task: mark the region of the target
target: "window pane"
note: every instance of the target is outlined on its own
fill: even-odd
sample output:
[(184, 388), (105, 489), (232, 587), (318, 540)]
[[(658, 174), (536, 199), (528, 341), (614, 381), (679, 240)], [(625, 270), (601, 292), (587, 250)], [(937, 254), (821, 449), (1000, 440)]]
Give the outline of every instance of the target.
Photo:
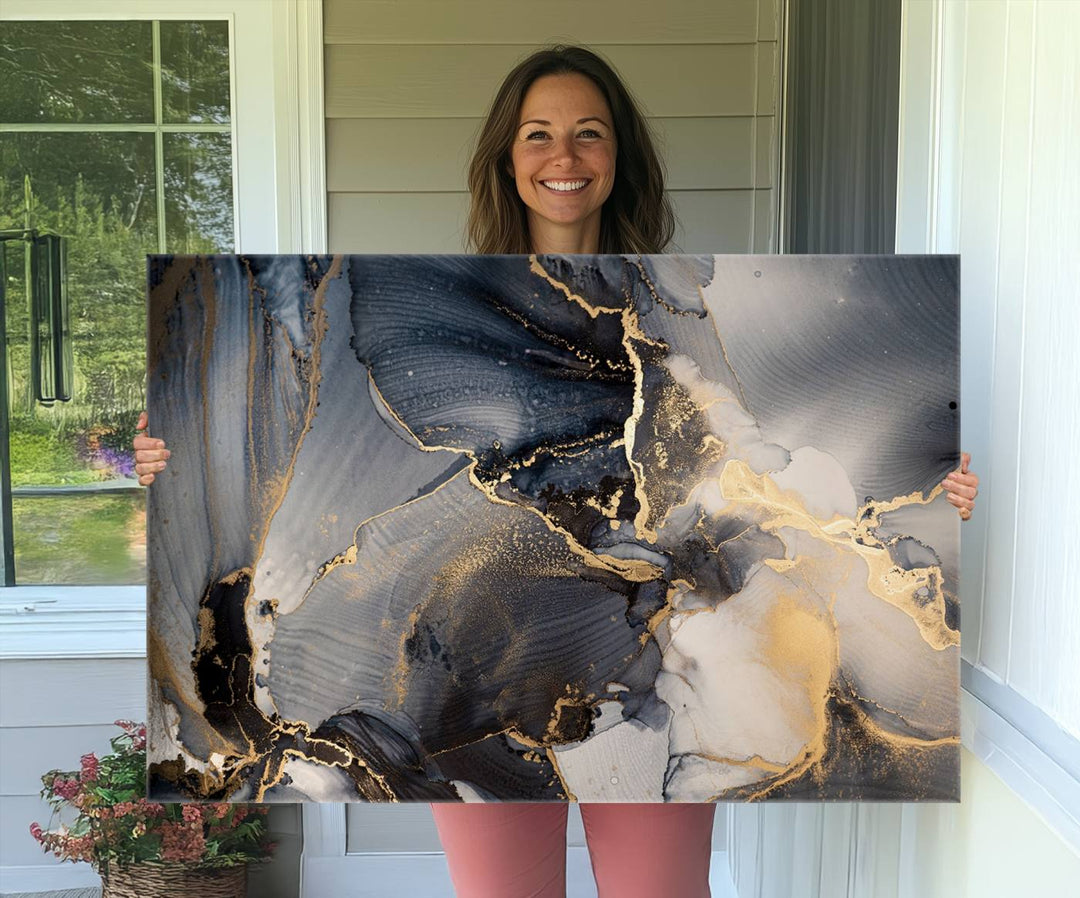
[(130, 444), (137, 415), (143, 404), (145, 372), (145, 254), (157, 250), (153, 135), (106, 133), (0, 133), (0, 229), (22, 227), (29, 217), (32, 226), (68, 237), (68, 290), (74, 366), (74, 399), (47, 407), (34, 401), (30, 376), (29, 320), (23, 240), (6, 241), (5, 322), (8, 344), (11, 464), (16, 572), (19, 583), (141, 583), (145, 563), (129, 545), (138, 533), (137, 516), (144, 500), (141, 494), (19, 498), (18, 487), (91, 484), (132, 477)]
[[(226, 133), (168, 134), (124, 132), (34, 131), (38, 124), (154, 123), (153, 23), (141, 22), (5, 22), (0, 37), (0, 114), (4, 120), (25, 125), (29, 130), (0, 133), (0, 229), (55, 233), (67, 238), (67, 283), (74, 378), (72, 401), (46, 405), (34, 400), (30, 362), (31, 318), (28, 299), (25, 241), (15, 238), (1, 243), (5, 262), (3, 320), (7, 341), (16, 577), (19, 583), (116, 584), (145, 582), (144, 491), (123, 489), (134, 482), (131, 442), (138, 413), (145, 405), (145, 256), (163, 246), (170, 252), (230, 252), (234, 246), (228, 31), (227, 22), (162, 22), (162, 95), (165, 112), (173, 122), (224, 123)], [(164, 151), (163, 171), (156, 168), (156, 141)]]
[[(94, 425), (111, 431), (128, 426), (127, 419), (141, 407), (145, 375), (145, 254), (157, 249), (153, 134), (20, 134), (0, 134), (0, 229), (23, 227), (30, 207), (30, 226), (67, 236), (68, 292), (75, 375), (73, 401), (46, 407), (33, 401), (29, 355), (29, 323), (23, 241), (6, 242), (7, 293), (6, 313), (13, 450), (12, 485), (90, 483), (112, 475), (98, 463), (88, 431)], [(15, 463), (17, 440), (45, 431), (52, 435), (47, 455), (27, 456), (25, 467)], [(24, 187), (29, 178), (29, 201)]]
[(186, 253), (232, 252), (234, 245), (231, 138), (228, 133), (174, 134), (164, 134), (166, 237), (169, 252)]
[(156, 246), (154, 134), (103, 132), (71, 133), (24, 133), (4, 132), (0, 134), (0, 227), (21, 227), (26, 223), (27, 203), (24, 178), (29, 177), (32, 194), (32, 226), (87, 239), (107, 224), (136, 236), (139, 245)]
[(0, 32), (0, 121), (7, 123), (121, 123), (154, 121), (151, 22), (5, 21)]
[(163, 121), (169, 123), (228, 123), (230, 119), (230, 87), (228, 23), (224, 21), (186, 22), (163, 21), (160, 26), (162, 79)]
[(137, 584), (146, 582), (145, 539), (145, 492), (137, 489), (121, 494), (91, 495), (61, 495), (39, 498), (14, 498), (13, 503), (13, 528), (15, 540), (15, 561), (18, 581), (23, 584), (45, 583), (78, 585)]

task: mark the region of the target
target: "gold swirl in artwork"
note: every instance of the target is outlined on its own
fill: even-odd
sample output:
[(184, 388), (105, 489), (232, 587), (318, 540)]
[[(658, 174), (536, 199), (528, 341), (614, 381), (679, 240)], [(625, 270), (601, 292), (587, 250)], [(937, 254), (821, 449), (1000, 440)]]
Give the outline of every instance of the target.
[[(756, 475), (746, 462), (733, 458), (725, 464), (719, 479), (723, 496), (733, 502), (752, 505), (766, 515), (760, 526), (768, 532), (788, 527), (804, 532), (835, 547), (855, 553), (865, 561), (869, 570), (867, 587), (873, 595), (901, 610), (913, 620), (927, 644), (939, 651), (959, 644), (959, 632), (948, 626), (945, 619), (945, 604), (940, 566), (903, 570), (894, 563), (886, 547), (873, 533), (873, 522), (878, 514), (912, 504), (928, 504), (942, 491), (939, 485), (927, 494), (917, 492), (862, 506), (854, 519), (838, 515), (827, 521), (821, 521), (807, 510), (800, 496), (793, 491), (780, 489), (767, 474)], [(868, 520), (863, 519), (868, 510), (872, 512)]]

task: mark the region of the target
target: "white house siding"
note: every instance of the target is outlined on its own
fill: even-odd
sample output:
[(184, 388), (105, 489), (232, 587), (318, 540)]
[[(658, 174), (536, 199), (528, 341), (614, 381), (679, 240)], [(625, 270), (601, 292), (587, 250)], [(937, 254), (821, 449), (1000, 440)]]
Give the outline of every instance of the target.
[[(145, 657), (86, 657), (29, 659), (11, 658), (0, 660), (0, 888), (0, 893), (50, 891), (99, 884), (88, 864), (60, 864), (44, 853), (28, 832), (32, 820), (47, 826), (52, 811), (39, 795), (41, 774), (53, 768), (77, 770), (82, 753), (110, 751), (109, 740), (120, 732), (112, 723), (117, 719), (145, 720), (146, 713), (146, 666)], [(249, 879), (248, 894), (254, 898), (296, 898), (299, 885), (300, 813), (296, 805), (274, 807), (268, 819), (273, 836), (279, 847), (274, 862), (256, 868)]]
[[(110, 725), (118, 718), (141, 719), (145, 714), (145, 661), (137, 658), (103, 660), (95, 659), (0, 660), (0, 803), (0, 866), (8, 881), (10, 868), (39, 866), (52, 863), (28, 833), (32, 820), (47, 825), (51, 809), (39, 798), (40, 775), (52, 768), (78, 769), (80, 756), (88, 751), (104, 752), (109, 750), (108, 738), (120, 732)], [(88, 883), (97, 881), (87, 865), (67, 866), (68, 874)]]
[(776, 115), (779, 93), (779, 0), (678, 0), (660, 5), (644, 0), (595, 0), (589, 3), (476, 0), (327, 0), (324, 7), (329, 248), (334, 252), (461, 252), (467, 201), (465, 170), (475, 136), (497, 84), (514, 63), (540, 45), (558, 42), (586, 43), (611, 60), (644, 106), (659, 137), (669, 172), (668, 183), (680, 222), (676, 243), (685, 252), (767, 252), (776, 250)]

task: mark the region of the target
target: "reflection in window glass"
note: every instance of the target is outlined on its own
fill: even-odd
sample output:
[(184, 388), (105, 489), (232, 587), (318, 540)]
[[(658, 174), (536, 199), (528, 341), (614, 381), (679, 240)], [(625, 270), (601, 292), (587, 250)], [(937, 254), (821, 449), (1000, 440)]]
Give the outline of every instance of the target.
[(145, 493), (140, 489), (118, 494), (92, 495), (58, 495), (46, 497), (18, 498), (13, 499), (13, 515), (17, 521), (15, 561), (19, 582), (25, 584), (61, 583), (74, 585), (137, 584), (146, 582)]
[(228, 26), (227, 21), (186, 22), (163, 21), (160, 26), (161, 47), (163, 121), (170, 123), (227, 123), (230, 119), (229, 49)]
[(151, 22), (4, 21), (0, 33), (0, 121), (7, 123), (150, 123), (154, 122)]
[(202, 133), (166, 133), (164, 139), (166, 231), (170, 250), (179, 253), (208, 253), (231, 252), (233, 248), (232, 170), (231, 142), (228, 134)]
[[(157, 234), (154, 137), (152, 133), (96, 132), (0, 132), (0, 227), (23, 226), (29, 211), (31, 225), (85, 241), (104, 226), (99, 217), (138, 236), (139, 246), (156, 246)], [(28, 176), (33, 197), (28, 210), (25, 180)], [(100, 265), (101, 256), (92, 257)]]
[(145, 375), (145, 253), (157, 251), (157, 232), (153, 135), (144, 133), (0, 133), (0, 229), (30, 226), (68, 237), (67, 264), (75, 391), (72, 401), (47, 407), (35, 402), (30, 381), (29, 313), (26, 291), (23, 241), (5, 242), (7, 280), (5, 309), (8, 346), (12, 486), (90, 483), (123, 475), (101, 465), (92, 450), (92, 428), (109, 429), (118, 450), (130, 429), (128, 420), (142, 403)]
[[(135, 486), (131, 445), (138, 413), (145, 405), (145, 256), (157, 252), (231, 252), (234, 248), (228, 40), (226, 22), (142, 22), (5, 22), (0, 38), (3, 120), (16, 126), (0, 134), (0, 228), (17, 235), (1, 243), (5, 262), (4, 322), (8, 347), (9, 407), (16, 579), (21, 583), (117, 584), (145, 582), (144, 491)], [(30, 319), (26, 284), (24, 228), (66, 236), (69, 304), (74, 364), (73, 400), (47, 406), (33, 400), (30, 378)], [(154, 121), (154, 35), (161, 37), (161, 96), (176, 124)], [(48, 128), (54, 122), (77, 123), (59, 132)]]

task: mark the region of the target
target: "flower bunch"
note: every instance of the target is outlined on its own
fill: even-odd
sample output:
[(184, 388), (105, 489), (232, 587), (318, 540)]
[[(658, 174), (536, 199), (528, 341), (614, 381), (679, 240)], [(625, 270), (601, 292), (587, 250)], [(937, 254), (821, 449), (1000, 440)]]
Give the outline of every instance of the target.
[(80, 457), (104, 480), (135, 477), (133, 451), (119, 439), (122, 433), (117, 429), (95, 425), (80, 433), (75, 440), (76, 448)]
[(223, 804), (165, 804), (146, 800), (146, 727), (128, 720), (117, 720), (122, 733), (110, 741), (114, 752), (99, 758), (93, 753), (82, 755), (79, 771), (52, 770), (42, 776), (42, 797), (53, 807), (53, 819), (72, 808), (77, 812), (74, 821), (46, 831), (36, 822), (30, 825), (31, 835), (49, 852), (64, 860), (90, 862), (98, 871), (107, 872), (111, 864), (125, 867), (133, 863), (178, 862), (206, 868), (231, 866), (269, 859), (275, 845), (269, 841), (265, 818), (267, 806)]

